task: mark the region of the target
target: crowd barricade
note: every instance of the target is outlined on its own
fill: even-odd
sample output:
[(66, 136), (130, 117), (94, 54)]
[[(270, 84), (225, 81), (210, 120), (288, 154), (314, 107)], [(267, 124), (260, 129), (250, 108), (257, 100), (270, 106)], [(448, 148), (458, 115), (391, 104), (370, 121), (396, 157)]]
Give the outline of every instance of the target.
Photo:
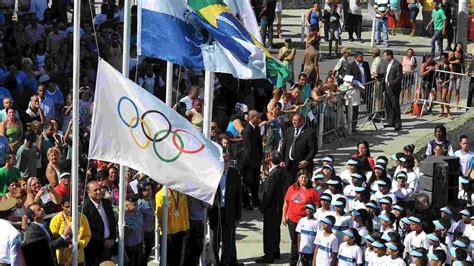
[[(335, 139), (342, 145), (342, 138), (350, 135), (353, 130), (352, 112), (352, 108), (347, 108), (347, 106), (352, 106), (352, 98), (344, 96), (351, 91), (340, 92), (334, 97), (315, 103), (308, 102), (307, 104), (311, 111), (304, 113), (306, 120), (306, 124), (312, 128), (316, 133), (318, 137), (318, 148), (322, 148), (324, 142), (330, 142)], [(385, 95), (383, 86), (381, 81), (377, 80), (373, 80), (365, 83), (360, 95), (361, 96), (359, 108), (358, 122), (357, 126), (362, 127), (367, 123), (371, 123), (377, 129), (382, 127), (382, 121), (385, 116)], [(421, 80), (418, 72), (404, 74), (402, 80), (402, 91), (400, 97), (400, 104), (402, 113), (412, 112), (416, 104), (425, 101), (420, 97), (424, 94), (420, 89)]]
[[(420, 90), (419, 97), (417, 100), (418, 105), (422, 105), (420, 115), (422, 115), (426, 112), (431, 110), (434, 105), (442, 105), (454, 108), (454, 111), (466, 111), (470, 109), (467, 105), (467, 99), (470, 79), (468, 78), (467, 74), (441, 70), (435, 70), (435, 74), (434, 74), (431, 82), (425, 82), (420, 76)], [(448, 89), (448, 102), (444, 102), (442, 98), (442, 92), (443, 88)]]

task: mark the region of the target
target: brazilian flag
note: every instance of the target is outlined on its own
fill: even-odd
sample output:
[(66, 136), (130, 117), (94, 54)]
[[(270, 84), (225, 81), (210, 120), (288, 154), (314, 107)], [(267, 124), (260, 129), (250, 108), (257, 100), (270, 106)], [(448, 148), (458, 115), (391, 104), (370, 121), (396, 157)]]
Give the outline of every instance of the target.
[(187, 0), (188, 7), (195, 13), (198, 20), (203, 27), (206, 28), (216, 41), (217, 41), (229, 51), (230, 51), (243, 62), (247, 63), (250, 53), (245, 45), (253, 45), (261, 49), (265, 56), (266, 74), (267, 78), (277, 80), (276, 86), (281, 89), (290, 78), (290, 73), (289, 69), (277, 61), (263, 45), (248, 31), (240, 20), (234, 16), (229, 7), (221, 0)]

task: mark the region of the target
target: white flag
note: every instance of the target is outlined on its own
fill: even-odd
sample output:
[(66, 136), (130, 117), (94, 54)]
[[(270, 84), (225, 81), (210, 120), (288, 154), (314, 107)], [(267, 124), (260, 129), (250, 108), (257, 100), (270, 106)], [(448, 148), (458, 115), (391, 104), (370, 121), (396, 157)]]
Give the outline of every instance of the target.
[(216, 144), (202, 135), (192, 124), (150, 93), (122, 75), (104, 60), (100, 60), (98, 66), (94, 109), (92, 122), (89, 158), (108, 161), (130, 167), (146, 174), (159, 183), (206, 202), (212, 204), (216, 190), (222, 175), (224, 166), (221, 150)]

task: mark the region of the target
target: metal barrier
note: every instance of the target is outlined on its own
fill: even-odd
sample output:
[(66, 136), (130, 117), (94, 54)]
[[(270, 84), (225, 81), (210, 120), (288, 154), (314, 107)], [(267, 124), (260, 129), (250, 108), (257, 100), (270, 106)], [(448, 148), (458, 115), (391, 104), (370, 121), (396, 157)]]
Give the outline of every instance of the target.
[[(454, 107), (456, 111), (466, 111), (471, 108), (467, 106), (467, 99), (469, 87), (469, 79), (466, 74), (441, 70), (435, 70), (431, 83), (420, 77), (419, 79), (420, 83), (416, 85), (418, 89), (417, 96), (418, 96), (415, 100), (417, 104), (422, 105), (420, 116), (427, 112), (431, 112), (434, 105), (440, 105), (440, 108), (449, 108)], [(445, 93), (447, 93), (447, 101), (443, 101), (443, 88), (448, 89)], [(454, 103), (452, 102), (454, 97)]]

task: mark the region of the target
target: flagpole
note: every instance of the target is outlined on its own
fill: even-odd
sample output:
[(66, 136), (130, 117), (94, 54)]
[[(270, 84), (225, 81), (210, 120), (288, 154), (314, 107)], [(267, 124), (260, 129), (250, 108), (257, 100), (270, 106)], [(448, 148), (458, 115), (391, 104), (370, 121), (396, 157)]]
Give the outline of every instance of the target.
[[(206, 71), (205, 70), (204, 93), (204, 110), (203, 133), (205, 137), (210, 138), (210, 127), (212, 120), (213, 93), (214, 77), (214, 72)], [(206, 252), (205, 254), (206, 246), (206, 238), (208, 229), (207, 222), (207, 209), (205, 209), (204, 216), (204, 230), (203, 249), (201, 255), (200, 262), (202, 266), (206, 265), (205, 260), (206, 262)]]
[[(126, 193), (125, 170), (125, 166), (120, 164), (119, 169), (119, 206), (118, 231), (119, 235), (118, 244), (118, 265), (125, 265), (124, 255), (125, 231), (125, 201)], [(130, 0), (124, 0), (124, 16), (123, 37), (122, 50), (123, 48), (122, 67), (122, 75), (128, 79), (129, 73), (130, 45), (130, 31), (131, 9)]]
[(78, 208), (79, 204), (78, 200), (79, 164), (79, 107), (80, 63), (80, 1), (74, 1), (73, 30), (73, 91), (72, 114), (73, 127), (72, 132), (72, 170), (71, 176), (72, 182), (71, 186), (72, 196), (72, 248), (72, 266), (78, 266), (78, 218), (79, 212)]
[[(168, 209), (169, 205), (168, 192), (168, 188), (165, 184), (162, 189), (163, 189), (163, 197), (162, 220), (161, 253), (161, 258), (160, 256), (161, 261), (160, 265), (167, 265), (167, 247), (168, 225)], [(165, 101), (168, 106), (172, 106), (172, 94), (173, 86), (172, 88), (173, 80), (173, 63), (167, 62), (166, 86), (166, 97)]]

